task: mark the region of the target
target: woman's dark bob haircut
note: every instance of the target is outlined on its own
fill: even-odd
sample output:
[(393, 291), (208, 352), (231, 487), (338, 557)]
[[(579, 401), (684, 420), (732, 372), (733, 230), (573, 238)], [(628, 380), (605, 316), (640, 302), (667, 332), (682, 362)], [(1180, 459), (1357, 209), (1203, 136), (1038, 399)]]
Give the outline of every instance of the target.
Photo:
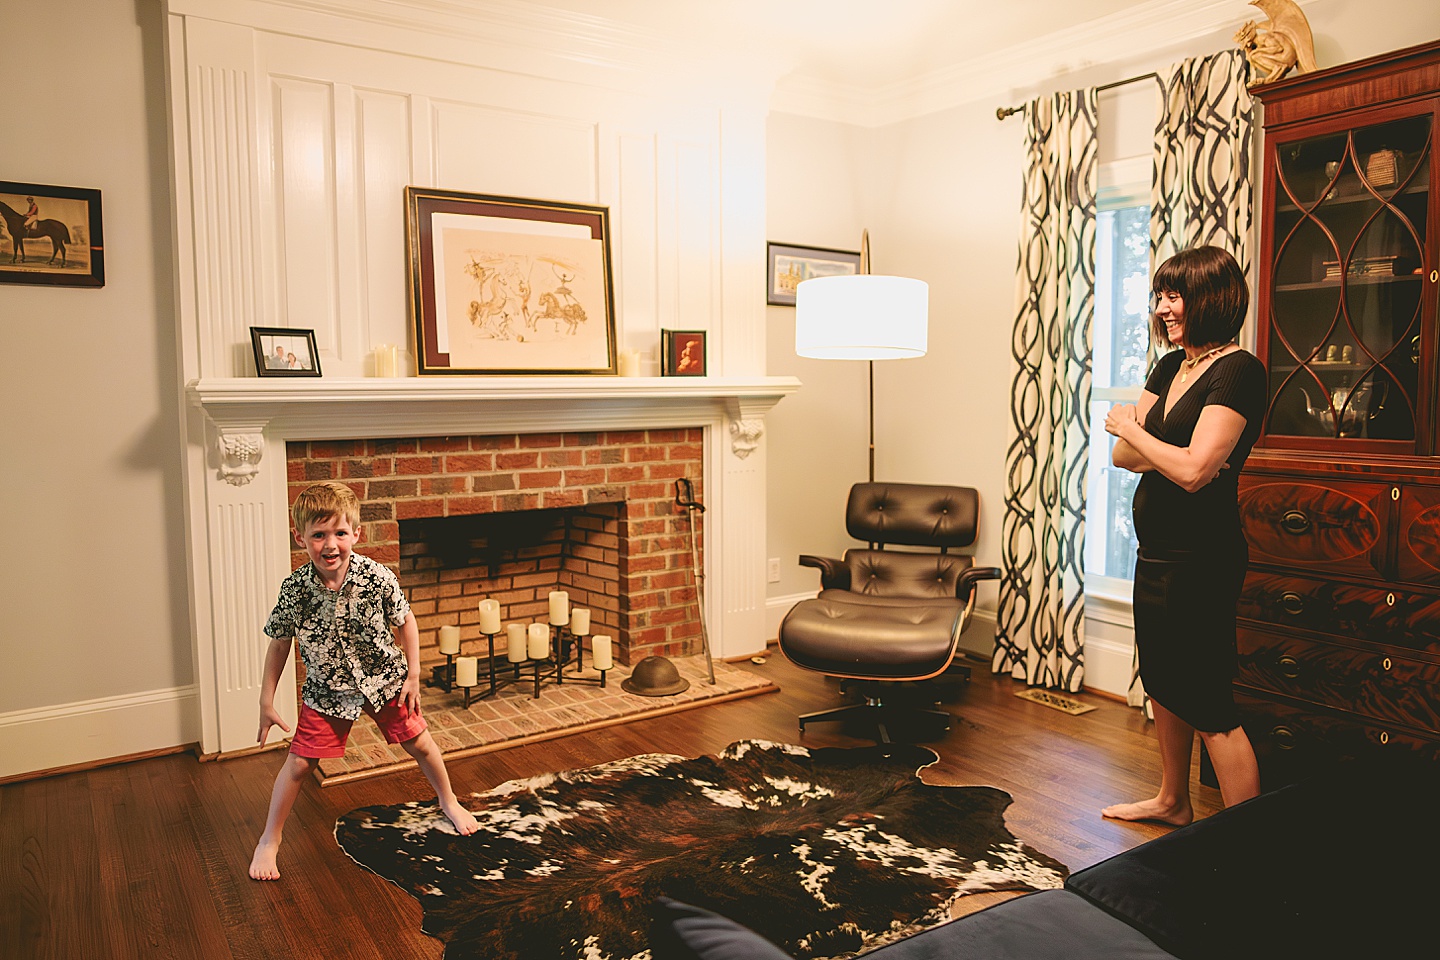
[[(1231, 253), (1214, 246), (1200, 246), (1182, 250), (1161, 264), (1154, 274), (1152, 292), (1178, 294), (1183, 300), (1183, 346), (1202, 347), (1226, 343), (1234, 339), (1242, 327), (1249, 305), (1249, 292), (1244, 275)], [(1167, 344), (1164, 324), (1151, 312), (1152, 333), (1160, 344)]]

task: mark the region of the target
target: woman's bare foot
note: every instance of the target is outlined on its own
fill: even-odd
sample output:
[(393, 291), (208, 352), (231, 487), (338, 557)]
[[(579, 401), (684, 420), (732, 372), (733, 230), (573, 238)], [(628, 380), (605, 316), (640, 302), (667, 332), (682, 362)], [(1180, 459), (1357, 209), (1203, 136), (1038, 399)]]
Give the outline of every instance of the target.
[(1139, 802), (1112, 805), (1102, 809), (1102, 817), (1139, 822), (1151, 821), (1176, 826), (1185, 826), (1193, 821), (1193, 810), (1189, 804), (1166, 804), (1157, 797)]
[(277, 866), (277, 856), (280, 842), (268, 842), (262, 838), (255, 849), (249, 871), (249, 876), (256, 880), (278, 880), (281, 876)]
[(475, 833), (479, 828), (478, 823), (474, 817), (457, 799), (449, 802), (440, 801), (440, 807), (461, 836)]

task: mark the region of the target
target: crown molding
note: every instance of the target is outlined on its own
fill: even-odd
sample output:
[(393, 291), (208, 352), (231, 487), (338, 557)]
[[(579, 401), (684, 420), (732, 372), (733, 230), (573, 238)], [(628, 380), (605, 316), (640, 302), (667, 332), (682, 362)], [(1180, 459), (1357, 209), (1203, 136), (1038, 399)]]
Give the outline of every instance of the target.
[(1239, 26), (1247, 18), (1239, 0), (1154, 0), (958, 64), (949, 65), (910, 80), (875, 89), (827, 82), (795, 74), (780, 80), (771, 101), (772, 112), (792, 113), (865, 127), (885, 126), (984, 99), (1020, 96), (1016, 91), (1031, 91), (1048, 80), (1059, 85), (1068, 74), (1118, 60), (1134, 60), (1136, 52), (1171, 48), (1192, 39)]
[(532, 76), (624, 89), (653, 91), (656, 75), (694, 76), (698, 68), (693, 53), (681, 50), (662, 33), (598, 16), (513, 0), (167, 0), (166, 9), (170, 15), (214, 20), (277, 34), (314, 39)]

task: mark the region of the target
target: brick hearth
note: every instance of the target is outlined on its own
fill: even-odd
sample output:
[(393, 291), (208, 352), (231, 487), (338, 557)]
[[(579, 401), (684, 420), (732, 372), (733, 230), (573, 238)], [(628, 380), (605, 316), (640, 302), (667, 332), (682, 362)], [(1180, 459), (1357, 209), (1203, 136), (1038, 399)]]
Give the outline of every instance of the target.
[[(543, 620), (548, 590), (571, 590), (574, 603), (591, 607), (597, 631), (614, 633), (618, 660), (629, 665), (648, 655), (682, 656), (700, 652), (700, 633), (691, 574), (687, 516), (674, 505), (674, 479), (688, 476), (703, 501), (703, 430), (691, 428), (565, 433), (294, 442), (286, 443), (290, 502), (312, 481), (334, 479), (348, 484), (361, 500), (363, 537), (356, 550), (394, 568), (404, 580), (422, 632), (421, 661), (436, 660), (435, 639), (440, 624), (460, 623), (466, 653), (480, 652), (477, 601), (486, 595), (500, 599), (505, 620)], [(482, 564), (467, 571), (447, 570), (425, 560), (426, 549), (402, 543), (402, 521), (556, 509), (581, 508), (567, 525), (584, 533), (568, 547), (557, 546), (554, 539), (517, 548), (494, 570)], [(294, 550), (291, 568), (304, 564), (304, 552)], [(407, 531), (429, 524), (403, 524)]]

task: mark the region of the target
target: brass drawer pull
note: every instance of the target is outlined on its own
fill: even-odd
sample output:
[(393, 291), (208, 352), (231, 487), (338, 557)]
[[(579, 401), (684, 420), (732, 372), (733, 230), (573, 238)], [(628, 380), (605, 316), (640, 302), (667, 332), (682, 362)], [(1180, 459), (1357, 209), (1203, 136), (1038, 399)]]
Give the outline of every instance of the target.
[(1308, 532), (1311, 526), (1311, 520), (1305, 512), (1293, 509), (1286, 512), (1280, 520), (1280, 526), (1285, 532), (1298, 535)]
[[(1401, 493), (1399, 486), (1395, 487), (1392, 487), (1391, 494), (1392, 501), (1399, 501)], [(1418, 356), (1415, 361), (1418, 362)]]
[(1382, 659), (1381, 664), (1383, 671), (1389, 672), (1392, 668), (1392, 662), (1391, 658), (1387, 656)]
[(1386, 600), (1387, 606), (1393, 607), (1396, 602), (1395, 594), (1393, 592), (1387, 594)]
[(1288, 727), (1284, 725), (1277, 725), (1271, 729), (1269, 736), (1278, 750), (1293, 750), (1296, 745), (1296, 738), (1294, 732)]
[(1300, 663), (1293, 657), (1286, 655), (1277, 658), (1277, 665), (1281, 674), (1288, 678), (1293, 679), (1298, 678), (1301, 672)]
[(1388, 744), (1390, 738), (1388, 732), (1384, 731), (1381, 731), (1378, 736), (1379, 742), (1383, 745)]
[(1280, 599), (1280, 607), (1283, 612), (1292, 616), (1298, 616), (1304, 612), (1305, 601), (1303, 596), (1293, 592), (1285, 592)]

